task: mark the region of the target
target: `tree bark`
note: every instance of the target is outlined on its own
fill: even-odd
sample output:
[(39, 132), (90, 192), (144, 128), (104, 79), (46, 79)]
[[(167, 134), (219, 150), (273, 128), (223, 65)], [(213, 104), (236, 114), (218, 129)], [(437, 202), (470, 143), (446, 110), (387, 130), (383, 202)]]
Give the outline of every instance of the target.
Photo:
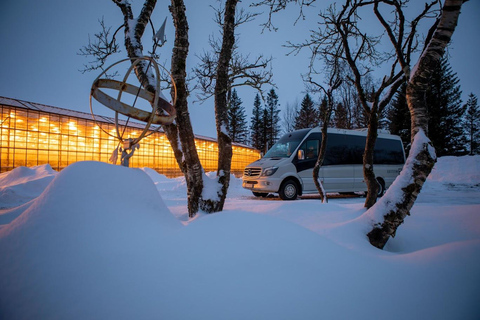
[(379, 188), (374, 170), (373, 163), (374, 149), (377, 137), (378, 125), (378, 116), (376, 110), (372, 110), (369, 115), (370, 118), (368, 122), (369, 123), (368, 128), (364, 153), (363, 158), (363, 173), (365, 182), (368, 190), (365, 202), (364, 207), (369, 208), (375, 204), (377, 199), (377, 195)]
[[(429, 84), (429, 79), (443, 55), (457, 24), (460, 10), (464, 0), (446, 0), (431, 40), (427, 43), (419, 60), (411, 75), (405, 70), (408, 81), (407, 88), (407, 103), (411, 114), (412, 132), (412, 147), (406, 163), (400, 175), (389, 189), (386, 195), (369, 210), (374, 218), (383, 217), (383, 221), (376, 223), (367, 235), (371, 244), (382, 249), (390, 237), (394, 237), (397, 229), (403, 222), (405, 217), (410, 214), (410, 211), (435, 163), (436, 159), (434, 148), (426, 135), (428, 122), (424, 97)], [(403, 193), (401, 198), (395, 197), (399, 190)]]
[(327, 131), (333, 109), (334, 102), (333, 95), (333, 90), (336, 90), (340, 85), (342, 81), (333, 79), (337, 77), (338, 69), (336, 64), (330, 82), (330, 88), (326, 91), (322, 86), (318, 86), (323, 89), (327, 97), (327, 104), (323, 120), (322, 129), (322, 137), (321, 144), (317, 160), (313, 169), (313, 177), (314, 183), (320, 196), (322, 203), (327, 203), (328, 199), (324, 188), (322, 183), (319, 179), (319, 171), (323, 163), (325, 156), (327, 146), (328, 138)]
[[(171, 0), (171, 4), (169, 7), (175, 26), (175, 37), (172, 55), (171, 69), (172, 77), (175, 82), (177, 90), (177, 96), (175, 106), (177, 111), (176, 124), (164, 126), (165, 131), (173, 149), (177, 161), (186, 179), (187, 189), (188, 209), (189, 217), (193, 217), (198, 212), (203, 188), (203, 169), (200, 162), (195, 144), (194, 134), (189, 115), (187, 98), (188, 92), (186, 82), (186, 61), (189, 47), (188, 34), (188, 24), (186, 16), (186, 9), (183, 0)], [(172, 96), (175, 94), (172, 88)]]
[[(185, 14), (186, 10), (183, 0), (171, 0), (170, 10), (175, 27), (175, 38), (172, 54), (171, 73), (176, 86), (176, 98), (174, 109), (176, 113), (176, 123), (162, 126), (174, 152), (176, 160), (186, 179), (189, 217), (193, 217), (198, 212), (203, 190), (203, 171), (195, 145), (195, 138), (189, 115), (187, 98), (188, 94), (186, 82), (186, 61), (189, 49), (188, 32), (188, 22)], [(137, 19), (135, 21), (130, 2), (113, 0), (121, 10), (124, 16), (125, 40), (125, 46), (128, 56), (133, 62), (139, 57), (143, 57), (142, 37), (156, 4), (156, 0), (146, 0)], [(145, 89), (151, 92), (155, 92), (155, 88), (150, 81), (153, 77), (147, 63), (138, 63), (135, 68), (136, 76)], [(163, 109), (171, 112), (170, 106), (161, 102), (153, 109), (159, 112)], [(172, 99), (175, 94), (174, 87), (171, 91)]]
[(217, 74), (214, 93), (215, 97), (215, 110), (217, 134), (218, 146), (219, 151), (217, 176), (220, 187), (217, 199), (204, 199), (202, 206), (202, 210), (209, 212), (215, 212), (222, 211), (228, 190), (230, 179), (232, 152), (232, 142), (231, 138), (228, 134), (228, 101), (227, 97), (230, 87), (229, 68), (235, 41), (235, 13), (238, 0), (226, 0), (223, 25), (223, 41), (219, 56), (217, 67)]
[[(327, 203), (328, 199), (324, 188), (322, 183), (319, 179), (319, 171), (323, 163), (325, 156), (327, 144), (328, 139), (327, 136), (328, 121), (324, 121), (322, 128), (322, 137), (321, 144), (317, 160), (313, 169), (313, 177), (314, 183), (320, 196), (322, 203)], [(327, 117), (330, 118), (330, 116)]]

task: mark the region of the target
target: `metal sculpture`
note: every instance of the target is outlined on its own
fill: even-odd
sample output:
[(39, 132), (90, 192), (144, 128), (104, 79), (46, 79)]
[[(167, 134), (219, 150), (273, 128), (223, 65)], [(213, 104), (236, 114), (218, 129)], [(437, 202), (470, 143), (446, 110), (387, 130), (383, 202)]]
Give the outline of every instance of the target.
[[(151, 125), (163, 125), (172, 124), (176, 116), (176, 111), (174, 107), (176, 98), (176, 89), (174, 80), (170, 75), (171, 81), (174, 91), (174, 98), (171, 104), (161, 92), (160, 79), (160, 68), (170, 74), (163, 66), (159, 65), (154, 58), (156, 48), (163, 45), (166, 42), (164, 33), (166, 18), (163, 24), (159, 31), (155, 34), (154, 45), (151, 58), (147, 56), (123, 59), (114, 63), (104, 70), (94, 81), (91, 88), (90, 97), (90, 109), (93, 119), (99, 128), (108, 135), (116, 138), (119, 142), (112, 155), (109, 162), (116, 163), (118, 156), (118, 152), (122, 152), (121, 165), (129, 167), (129, 158), (133, 155), (134, 151), (140, 147), (139, 143), (147, 134)], [(115, 111), (115, 136), (107, 131), (97, 122), (93, 110), (92, 98), (111, 110)], [(128, 78), (138, 64), (148, 62), (146, 69), (147, 73), (151, 67), (154, 72), (153, 77), (155, 84), (149, 83), (150, 88), (154, 87), (155, 91), (147, 90), (143, 84), (137, 86), (127, 83)], [(119, 114), (128, 117), (125, 126), (128, 125), (128, 121), (132, 118), (147, 123), (139, 136), (135, 138), (123, 139), (125, 127), (121, 133), (119, 121)], [(132, 62), (121, 82), (107, 77), (107, 72), (117, 65), (127, 61)], [(145, 100), (153, 107), (151, 112), (134, 107), (138, 98)], [(134, 104), (130, 105), (122, 101), (122, 96), (125, 93), (135, 96)], [(118, 93), (116, 98), (106, 93), (104, 89), (116, 91)], [(152, 134), (161, 128), (158, 126), (155, 130), (149, 133), (148, 135)]]

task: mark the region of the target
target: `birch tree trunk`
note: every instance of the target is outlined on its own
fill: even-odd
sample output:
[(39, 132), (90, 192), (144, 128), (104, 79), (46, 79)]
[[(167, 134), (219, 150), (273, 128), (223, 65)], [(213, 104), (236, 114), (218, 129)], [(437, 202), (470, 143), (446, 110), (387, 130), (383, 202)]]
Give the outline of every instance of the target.
[(220, 186), (217, 199), (203, 199), (202, 208), (205, 212), (217, 212), (223, 210), (224, 203), (227, 195), (230, 179), (232, 152), (232, 141), (228, 133), (228, 116), (227, 112), (228, 102), (227, 96), (230, 88), (229, 83), (229, 67), (235, 41), (235, 13), (238, 0), (226, 0), (223, 25), (223, 41), (218, 60), (217, 69), (217, 74), (214, 93), (215, 99), (215, 112), (217, 133), (218, 147), (219, 151), (217, 176)]
[[(194, 134), (189, 115), (187, 98), (188, 94), (186, 82), (186, 62), (189, 48), (188, 33), (188, 24), (186, 16), (186, 9), (183, 0), (171, 0), (171, 4), (169, 7), (175, 27), (175, 37), (172, 55), (171, 70), (172, 77), (175, 82), (177, 90), (177, 97), (175, 107), (177, 111), (176, 121), (176, 125), (163, 126), (174, 152), (177, 162), (185, 176), (187, 187), (188, 211), (189, 217), (193, 217), (198, 212), (203, 189), (203, 169), (200, 162), (195, 144)], [(175, 95), (172, 88), (172, 96)]]
[(365, 182), (368, 190), (365, 202), (364, 207), (369, 208), (375, 204), (377, 200), (377, 195), (379, 188), (374, 170), (373, 163), (374, 149), (377, 138), (378, 124), (378, 115), (376, 109), (378, 108), (372, 108), (369, 114), (368, 128), (365, 148), (363, 156), (363, 173)]
[[(322, 128), (322, 137), (321, 144), (317, 160), (313, 169), (313, 177), (314, 183), (320, 196), (322, 203), (327, 203), (328, 199), (324, 188), (322, 183), (319, 179), (319, 171), (323, 163), (325, 156), (327, 144), (328, 138), (327, 140), (327, 135), (328, 121), (324, 121)], [(330, 116), (327, 117), (330, 118)]]
[[(189, 48), (188, 33), (188, 22), (185, 14), (186, 10), (183, 0), (171, 0), (170, 10), (175, 27), (175, 37), (172, 55), (171, 70), (172, 77), (176, 85), (176, 102), (174, 107), (176, 111), (176, 124), (164, 125), (164, 130), (174, 152), (176, 160), (186, 179), (189, 217), (193, 217), (198, 211), (202, 200), (203, 182), (203, 171), (196, 148), (193, 130), (189, 116), (187, 99), (188, 93), (186, 82), (186, 62)], [(156, 4), (156, 0), (146, 0), (138, 17), (135, 20), (130, 1), (112, 0), (121, 10), (124, 16), (125, 46), (128, 56), (133, 62), (139, 57), (143, 57), (142, 37)], [(149, 82), (153, 77), (148, 65), (144, 63), (138, 63), (134, 69), (137, 77), (146, 90), (155, 93), (155, 87)], [(159, 103), (160, 104), (153, 109), (160, 113), (162, 109), (168, 110), (172, 106)], [(175, 93), (172, 87), (172, 98)]]
[(333, 109), (334, 101), (332, 92), (340, 86), (341, 82), (338, 78), (332, 86), (333, 79), (338, 71), (339, 70), (335, 68), (336, 71), (334, 71), (330, 82), (330, 88), (326, 91), (322, 86), (318, 86), (323, 89), (327, 97), (327, 105), (324, 116), (321, 130), (322, 134), (322, 138), (319, 152), (317, 160), (313, 169), (313, 177), (314, 183), (320, 196), (322, 203), (327, 203), (328, 201), (327, 195), (324, 188), (322, 183), (319, 178), (319, 171), (323, 163), (325, 157), (328, 139), (327, 131)]
[(412, 73), (407, 70), (405, 75), (408, 80), (406, 97), (411, 116), (412, 132), (412, 147), (406, 163), (400, 175), (389, 189), (384, 197), (367, 212), (377, 221), (367, 235), (371, 244), (382, 249), (390, 237), (394, 237), (397, 229), (403, 222), (404, 218), (408, 215), (436, 161), (435, 150), (426, 135), (427, 129), (427, 109), (424, 101), (425, 93), (429, 85), (430, 77), (444, 53), (456, 27), (462, 4), (465, 0), (446, 0), (443, 6), (442, 12), (431, 39), (427, 44)]

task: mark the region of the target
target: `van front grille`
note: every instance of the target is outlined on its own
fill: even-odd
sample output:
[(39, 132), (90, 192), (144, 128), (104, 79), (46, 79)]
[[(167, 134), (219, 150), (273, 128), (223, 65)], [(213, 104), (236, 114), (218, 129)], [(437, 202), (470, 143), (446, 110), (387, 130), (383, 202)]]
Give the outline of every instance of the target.
[(244, 172), (244, 176), (247, 177), (255, 177), (260, 176), (262, 170), (260, 169), (262, 168), (245, 168)]

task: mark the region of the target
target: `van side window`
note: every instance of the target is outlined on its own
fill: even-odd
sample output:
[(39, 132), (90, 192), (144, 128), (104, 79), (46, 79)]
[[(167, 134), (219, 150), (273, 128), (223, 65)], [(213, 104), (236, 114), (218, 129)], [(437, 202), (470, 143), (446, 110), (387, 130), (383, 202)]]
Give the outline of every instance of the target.
[(324, 162), (325, 165), (359, 164), (363, 164), (363, 156), (365, 145), (365, 137), (359, 136), (348, 135), (338, 134), (329, 134), (328, 136), (327, 147)]
[(299, 149), (303, 150), (305, 155), (305, 160), (310, 160), (315, 159), (315, 161), (318, 157), (319, 147), (319, 140), (306, 140)]
[(374, 163), (379, 164), (404, 164), (404, 159), (403, 146), (400, 140), (394, 140), (390, 139), (378, 138), (376, 142), (374, 153)]
[(344, 164), (348, 163), (348, 148), (346, 140), (346, 136), (341, 134), (329, 134), (328, 137), (327, 145), (324, 162), (324, 165), (335, 165)]
[(318, 147), (319, 141), (317, 140), (310, 140), (306, 142), (306, 151), (305, 156), (306, 154), (306, 159), (317, 159), (318, 157)]

